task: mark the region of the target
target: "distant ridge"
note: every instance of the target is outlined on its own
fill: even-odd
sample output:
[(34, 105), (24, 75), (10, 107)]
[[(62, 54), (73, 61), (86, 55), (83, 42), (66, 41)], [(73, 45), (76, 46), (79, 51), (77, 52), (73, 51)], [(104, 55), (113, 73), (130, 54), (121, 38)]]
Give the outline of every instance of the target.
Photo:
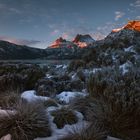
[(42, 49), (34, 48), (22, 45), (16, 45), (16, 44), (5, 41), (0, 40), (0, 58), (1, 60), (8, 59), (80, 59), (83, 57), (87, 50), (91, 48), (99, 48), (102, 46), (101, 48), (104, 49), (110, 48), (112, 49), (116, 49), (121, 48), (119, 49), (126, 48), (132, 46), (138, 46), (135, 48), (139, 49), (140, 43), (140, 21), (138, 21), (134, 20), (129, 22), (124, 26), (118, 29), (114, 29), (111, 33), (102, 40), (98, 41), (96, 41), (89, 35), (82, 35), (78, 34), (73, 40), (74, 41), (68, 41), (64, 39), (61, 37), (54, 41), (48, 48), (44, 49)]

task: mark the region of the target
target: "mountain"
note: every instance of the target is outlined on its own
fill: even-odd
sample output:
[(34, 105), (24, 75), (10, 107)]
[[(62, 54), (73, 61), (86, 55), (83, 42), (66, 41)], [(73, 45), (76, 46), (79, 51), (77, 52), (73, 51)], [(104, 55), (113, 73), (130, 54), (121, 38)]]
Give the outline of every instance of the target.
[(86, 63), (94, 64), (94, 67), (105, 66), (118, 66), (123, 67), (121, 68), (127, 67), (131, 68), (131, 65), (137, 66), (135, 65), (140, 65), (140, 25), (140, 21), (131, 21), (123, 27), (118, 29), (115, 29), (107, 36), (103, 40), (94, 42), (88, 52), (85, 52), (84, 57), (84, 58), (86, 61)]
[(112, 31), (104, 40), (104, 44), (113, 45), (115, 47), (129, 47), (131, 45), (140, 45), (140, 21), (131, 21), (123, 27), (121, 28), (112, 30)]
[(124, 29), (128, 29), (136, 31), (140, 31), (140, 21), (139, 20), (135, 20), (133, 21), (129, 21), (126, 25), (121, 28), (116, 29), (112, 30), (112, 32), (116, 32), (120, 31)]
[[(111, 55), (116, 55), (116, 57), (118, 57), (116, 52), (122, 52), (122, 54), (123, 54), (125, 50), (131, 50), (131, 53), (133, 53), (133, 59), (140, 51), (140, 21), (130, 21), (130, 22), (121, 28), (112, 30), (112, 32), (102, 40), (98, 41), (96, 41), (89, 35), (82, 35), (78, 34), (74, 39), (73, 41), (68, 41), (64, 39), (61, 37), (59, 38), (54, 42), (48, 48), (44, 49), (39, 49), (21, 45), (17, 45), (6, 41), (0, 41), (0, 59), (80, 59), (84, 56), (85, 56), (87, 51), (89, 50), (90, 52), (90, 48), (95, 48), (98, 55), (101, 55), (104, 51), (104, 55), (108, 55), (108, 51), (111, 58)], [(88, 59), (92, 59), (92, 57), (96, 54), (92, 54)], [(124, 57), (123, 55), (118, 56), (120, 57)], [(102, 56), (99, 57), (102, 58)]]
[(68, 41), (64, 39), (61, 37), (54, 41), (49, 47), (50, 48), (60, 48), (64, 47), (69, 48), (76, 47), (76, 46), (80, 48), (84, 48), (88, 46), (94, 42), (96, 41), (91, 37), (91, 36), (87, 34), (88, 35), (83, 35), (79, 34), (72, 40), (74, 41)]
[(75, 46), (73, 42), (69, 41), (66, 40), (61, 37), (57, 39), (47, 48), (71, 48)]
[(21, 45), (17, 45), (6, 41), (0, 41), (0, 59), (32, 59), (43, 58), (47, 56), (47, 54), (43, 49), (39, 49), (26, 46)]
[(88, 35), (83, 35), (79, 34), (74, 38), (73, 43), (75, 44), (81, 48), (82, 48), (86, 47), (96, 41), (91, 37), (91, 36), (87, 34)]
[(68, 41), (65, 39), (64, 39), (61, 37), (57, 39), (47, 48), (46, 47), (46, 51), (48, 55), (48, 57), (46, 58), (51, 59), (78, 59), (82, 58), (83, 54), (88, 50), (88, 46), (94, 42), (94, 39), (89, 35), (79, 35), (79, 34), (72, 40), (74, 41)]
[(129, 29), (137, 31), (140, 31), (140, 21), (135, 21), (137, 20), (128, 22), (128, 24), (123, 28), (125, 29)]

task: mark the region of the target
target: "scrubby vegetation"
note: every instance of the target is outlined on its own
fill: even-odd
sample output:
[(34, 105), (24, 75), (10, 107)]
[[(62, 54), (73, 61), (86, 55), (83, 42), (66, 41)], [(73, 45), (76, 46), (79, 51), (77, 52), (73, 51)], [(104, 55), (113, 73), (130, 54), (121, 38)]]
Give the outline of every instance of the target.
[[(20, 87), (27, 87), (25, 83), (19, 79), (14, 77), (9, 79), (10, 70), (6, 69), (5, 75), (8, 77), (7, 80), (1, 81), (1, 85), (7, 83), (7, 90), (4, 90), (6, 86), (1, 86), (0, 99), (0, 105), (1, 109), (10, 110), (14, 111), (9, 113), (5, 116), (0, 116), (0, 138), (8, 134), (8, 133), (12, 135), (12, 139), (19, 140), (19, 136), (25, 140), (27, 139), (32, 140), (37, 137), (46, 137), (51, 135), (51, 132), (49, 124), (49, 120), (46, 112), (44, 111), (49, 107), (55, 107), (56, 110), (50, 111), (48, 110), (50, 115), (53, 119), (52, 120), (56, 125), (58, 129), (62, 129), (66, 125), (78, 124), (78, 117), (75, 112), (76, 111), (80, 112), (83, 116), (83, 120), (88, 122), (89, 125), (84, 127), (80, 129), (78, 127), (69, 132), (62, 140), (106, 140), (106, 136), (111, 136), (119, 138), (125, 140), (136, 140), (140, 139), (140, 86), (140, 71), (138, 63), (132, 64), (132, 66), (128, 67), (126, 71), (120, 69), (120, 65), (117, 64), (112, 67), (110, 66), (101, 65), (97, 71), (91, 72), (93, 66), (98, 66), (93, 63), (92, 68), (88, 69), (87, 64), (83, 66), (81, 65), (71, 71), (67, 71), (63, 73), (59, 74), (55, 74), (50, 77), (43, 77), (41, 68), (41, 74), (34, 79), (32, 76), (37, 74), (32, 71), (32, 68), (28, 68), (17, 72), (17, 68), (12, 68), (12, 72), (14, 71), (15, 75), (20, 77), (20, 79), (22, 74), (26, 80), (26, 74), (31, 76), (28, 84), (30, 87), (30, 83), (36, 83), (34, 86), (37, 92), (37, 95), (42, 96), (47, 96), (51, 99), (40, 101), (43, 103), (37, 102), (33, 103), (28, 103), (20, 98), (21, 91), (22, 91)], [(85, 97), (81, 97), (77, 96), (65, 107), (57, 102), (55, 96), (64, 91), (81, 91), (86, 88), (87, 96)], [(5, 77), (1, 74), (1, 78)], [(14, 85), (18, 82), (17, 86)], [(123, 64), (126, 61), (122, 61)]]
[(82, 68), (86, 66), (85, 62), (82, 60), (74, 60), (72, 61), (71, 61), (68, 67), (68, 71), (75, 71), (79, 69), (80, 68)]
[[(131, 70), (125, 74), (121, 74), (123, 73), (117, 69), (105, 69), (101, 71), (99, 71), (95, 74), (91, 75), (90, 76), (87, 87), (90, 96), (85, 99), (76, 99), (71, 105), (72, 108), (77, 110), (83, 114), (85, 119), (89, 121), (94, 123), (96, 121), (98, 125), (99, 125), (103, 126), (104, 130), (108, 132), (108, 135), (127, 140), (136, 140), (140, 139), (140, 90), (139, 86), (140, 82), (140, 70), (136, 68)], [(84, 139), (87, 140), (89, 139)]]
[(5, 92), (6, 90), (15, 89), (13, 90), (19, 89), (20, 91), (33, 89), (35, 87), (35, 83), (40, 79), (45, 76), (45, 74), (41, 68), (39, 66), (31, 64), (2, 64), (0, 67), (0, 90), (1, 92)]

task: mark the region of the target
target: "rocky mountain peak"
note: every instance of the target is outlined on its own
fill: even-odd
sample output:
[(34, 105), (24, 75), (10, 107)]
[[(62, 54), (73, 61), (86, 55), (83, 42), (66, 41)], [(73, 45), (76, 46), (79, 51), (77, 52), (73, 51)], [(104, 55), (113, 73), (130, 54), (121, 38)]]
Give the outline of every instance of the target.
[(77, 34), (78, 35), (74, 38), (73, 43), (74, 43), (78, 46), (82, 48), (86, 47), (90, 44), (92, 44), (95, 40), (88, 34), (85, 35)]
[(140, 28), (139, 24), (140, 22), (130, 21), (132, 22), (130, 22), (126, 25), (123, 27), (118, 29), (114, 29), (104, 40), (104, 43), (108, 45), (111, 45), (115, 47), (116, 45), (116, 47), (120, 47), (124, 48), (129, 46), (137, 44), (138, 45), (140, 45), (140, 31), (138, 29)]
[(129, 21), (127, 25), (123, 27), (125, 28), (123, 29), (128, 29), (138, 31), (140, 31), (140, 19), (139, 21), (137, 20), (138, 21), (135, 20), (133, 21)]
[(124, 29), (134, 30), (135, 31), (139, 31), (140, 33), (140, 20), (132, 20), (134, 21), (129, 21), (126, 25), (122, 27), (117, 29), (113, 29), (112, 32), (118, 32)]
[(61, 37), (57, 39), (51, 44), (50, 48), (56, 48), (61, 45), (61, 44), (66, 42), (66, 40)]

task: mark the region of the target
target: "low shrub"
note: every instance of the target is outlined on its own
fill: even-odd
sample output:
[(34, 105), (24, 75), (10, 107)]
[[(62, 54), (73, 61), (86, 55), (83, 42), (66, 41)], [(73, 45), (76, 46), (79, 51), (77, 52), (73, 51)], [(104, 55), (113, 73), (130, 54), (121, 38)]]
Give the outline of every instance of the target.
[(74, 112), (71, 110), (66, 108), (62, 108), (58, 110), (52, 112), (51, 114), (54, 118), (53, 122), (56, 124), (59, 129), (62, 128), (67, 124), (71, 125), (77, 123), (78, 119)]
[(68, 67), (68, 71), (71, 72), (71, 71), (75, 71), (86, 66), (86, 63), (82, 60), (75, 60), (71, 61)]

